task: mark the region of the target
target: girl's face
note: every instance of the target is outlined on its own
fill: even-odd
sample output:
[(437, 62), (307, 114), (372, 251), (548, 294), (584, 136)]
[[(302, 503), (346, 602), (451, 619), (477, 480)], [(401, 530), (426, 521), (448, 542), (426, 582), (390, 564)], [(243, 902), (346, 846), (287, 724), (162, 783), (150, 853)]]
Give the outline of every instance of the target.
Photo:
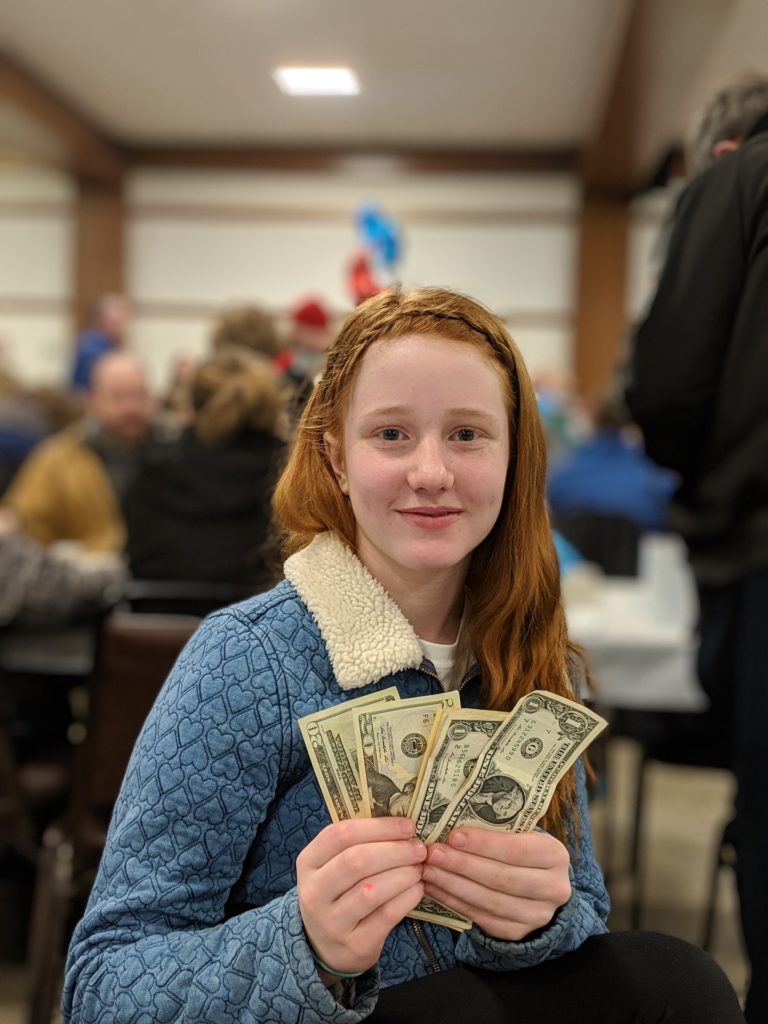
[(501, 375), (495, 364), (469, 343), (433, 336), (408, 335), (373, 343), (362, 360), (344, 422), (342, 445), (332, 436), (325, 437), (331, 461), (341, 489), (348, 494), (357, 523), (357, 554), (382, 585), (422, 582), (443, 576), (464, 582), (472, 552), (491, 531), (501, 507), (509, 459), (509, 426)]

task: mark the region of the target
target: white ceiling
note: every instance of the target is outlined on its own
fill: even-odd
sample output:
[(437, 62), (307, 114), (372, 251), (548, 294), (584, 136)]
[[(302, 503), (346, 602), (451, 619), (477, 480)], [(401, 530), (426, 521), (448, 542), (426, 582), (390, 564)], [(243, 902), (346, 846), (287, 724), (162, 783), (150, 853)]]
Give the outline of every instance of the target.
[[(647, 10), (645, 27), (648, 57), (643, 70), (637, 141), (646, 164), (679, 139), (691, 106), (723, 81), (745, 70), (768, 70), (768, 2), (764, 0), (379, 0), (82, 0), (2, 0), (4, 45), (9, 55), (116, 140), (133, 145), (234, 145), (266, 148), (330, 146), (564, 150), (586, 147), (601, 122), (630, 12), (641, 1)], [(349, 64), (357, 71), (363, 88), (360, 97), (290, 98), (279, 92), (270, 75), (279, 64)], [(0, 143), (50, 157), (50, 143), (40, 137), (41, 125), (21, 124), (27, 116), (0, 104)]]

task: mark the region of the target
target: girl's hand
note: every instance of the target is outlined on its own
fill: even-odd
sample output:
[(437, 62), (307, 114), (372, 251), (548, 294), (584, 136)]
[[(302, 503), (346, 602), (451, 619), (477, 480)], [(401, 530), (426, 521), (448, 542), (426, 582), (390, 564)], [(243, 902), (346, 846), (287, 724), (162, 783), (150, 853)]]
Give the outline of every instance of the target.
[[(425, 843), (413, 839), (414, 823), (407, 818), (386, 817), (345, 821), (327, 826), (297, 857), (297, 886), (300, 909), (308, 939), (316, 955), (330, 967), (343, 972), (365, 971), (376, 963), (389, 932), (422, 898), (424, 889), (421, 879), (423, 863), (427, 853)], [(330, 985), (337, 980), (322, 972), (323, 981)]]
[(489, 935), (506, 941), (522, 941), (529, 933), (548, 925), (558, 908), (568, 901), (572, 892), (568, 871), (570, 858), (565, 846), (548, 833), (540, 831), (522, 834), (496, 832), (475, 827), (460, 827), (449, 834), (446, 843), (430, 845), (423, 873), (425, 893), (473, 921)]

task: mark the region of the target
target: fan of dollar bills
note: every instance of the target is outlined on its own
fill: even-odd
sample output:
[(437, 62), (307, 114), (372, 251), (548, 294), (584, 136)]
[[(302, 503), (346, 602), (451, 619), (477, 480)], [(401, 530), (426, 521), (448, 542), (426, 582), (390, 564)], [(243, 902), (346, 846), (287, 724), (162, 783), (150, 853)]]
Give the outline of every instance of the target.
[[(297, 720), (332, 820), (393, 815), (409, 816), (416, 822), (416, 834), (427, 843), (443, 841), (452, 829), (463, 824), (511, 832), (531, 831), (545, 812), (559, 780), (608, 723), (586, 707), (550, 692), (536, 690), (523, 697), (509, 713), (461, 708), (458, 691), (401, 700), (394, 686), (326, 709)], [(472, 923), (426, 896), (410, 916), (464, 930)]]

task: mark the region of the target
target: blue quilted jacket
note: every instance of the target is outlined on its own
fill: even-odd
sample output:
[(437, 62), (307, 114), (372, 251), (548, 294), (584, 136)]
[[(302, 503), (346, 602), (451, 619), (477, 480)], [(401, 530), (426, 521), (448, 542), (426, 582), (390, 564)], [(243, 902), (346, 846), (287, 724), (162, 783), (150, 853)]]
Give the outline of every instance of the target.
[[(158, 1022), (354, 1024), (372, 1013), (379, 988), (463, 964), (501, 971), (525, 967), (576, 949), (588, 936), (604, 932), (608, 903), (602, 876), (593, 858), (582, 767), (578, 769), (581, 829), (578, 853), (572, 855), (572, 898), (531, 941), (502, 942), (474, 927), (463, 933), (406, 918), (390, 933), (377, 966), (357, 980), (352, 992), (326, 988), (318, 978), (302, 926), (295, 884), (295, 857), (330, 822), (297, 726), (298, 717), (394, 683), (404, 698), (440, 691), (440, 684), (406, 618), (345, 544), (325, 534), (285, 563), (286, 579), (273, 590), (210, 616), (191, 639), (159, 695), (138, 740), (116, 806), (99, 872), (84, 916), (74, 932), (68, 958), (63, 1007), (65, 1020), (82, 1024), (151, 1024)], [(477, 707), (480, 681), (470, 669), (462, 687), (462, 704)]]

